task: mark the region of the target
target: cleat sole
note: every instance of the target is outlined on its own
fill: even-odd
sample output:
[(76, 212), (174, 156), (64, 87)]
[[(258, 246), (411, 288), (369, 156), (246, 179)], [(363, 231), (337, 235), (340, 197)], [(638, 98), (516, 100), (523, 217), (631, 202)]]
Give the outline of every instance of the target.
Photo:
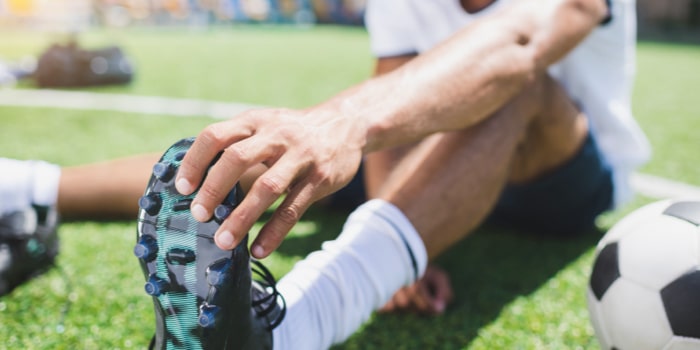
[[(153, 168), (153, 172), (144, 195), (139, 201), (140, 210), (137, 231), (137, 242), (133, 254), (138, 258), (147, 282), (144, 287), (147, 294), (152, 296), (156, 313), (156, 334), (152, 348), (157, 349), (260, 349), (271, 348), (271, 334), (261, 334), (253, 329), (254, 310), (252, 306), (252, 293), (250, 259), (247, 248), (247, 236), (238, 247), (231, 251), (218, 249), (213, 239), (213, 234), (239, 201), (242, 193), (236, 186), (219, 207), (227, 208), (225, 214), (206, 222), (198, 222), (191, 215), (190, 206), (195, 194), (184, 196), (176, 191), (174, 182), (182, 160), (194, 139), (185, 139), (173, 145)], [(222, 315), (242, 315), (236, 318)]]

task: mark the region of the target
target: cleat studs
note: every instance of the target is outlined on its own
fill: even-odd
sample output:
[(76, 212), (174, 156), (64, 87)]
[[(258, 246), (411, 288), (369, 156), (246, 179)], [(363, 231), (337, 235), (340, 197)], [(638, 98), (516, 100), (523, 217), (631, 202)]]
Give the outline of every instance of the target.
[(223, 222), (226, 218), (230, 215), (234, 208), (233, 206), (224, 204), (220, 204), (215, 208), (214, 213), (214, 219), (219, 223)]
[(160, 197), (158, 193), (152, 192), (148, 194), (143, 196), (139, 200), (139, 207), (146, 211), (150, 215), (156, 215), (160, 210), (162, 202)]
[(228, 271), (231, 265), (230, 260), (226, 259), (215, 262), (206, 269), (206, 278), (209, 285), (214, 286), (219, 286), (224, 283), (224, 282), (228, 276)]
[(152, 296), (156, 297), (160, 295), (167, 290), (167, 281), (164, 280), (156, 276), (155, 274), (151, 274), (148, 280), (144, 286), (146, 293)]
[(198, 323), (201, 327), (206, 328), (210, 328), (214, 327), (220, 309), (217, 306), (204, 304), (200, 306), (200, 313), (198, 319)]
[(167, 262), (173, 265), (185, 265), (196, 260), (196, 256), (195, 252), (189, 249), (174, 248), (166, 253), (166, 258)]
[(171, 179), (174, 173), (174, 168), (171, 163), (167, 162), (158, 162), (153, 167), (153, 175), (159, 180), (165, 182)]
[(156, 230), (156, 226), (152, 223), (148, 222), (142, 222), (144, 223), (140, 223), (139, 232), (141, 232), (141, 234), (145, 236), (146, 235), (154, 236), (154, 238), (157, 234)]
[(158, 246), (156, 240), (152, 236), (146, 235), (142, 235), (139, 239), (133, 250), (134, 254), (137, 258), (142, 259), (147, 262), (153, 261), (157, 255), (158, 250)]
[(173, 211), (181, 211), (188, 210), (193, 200), (194, 199), (182, 199), (178, 201), (173, 205)]

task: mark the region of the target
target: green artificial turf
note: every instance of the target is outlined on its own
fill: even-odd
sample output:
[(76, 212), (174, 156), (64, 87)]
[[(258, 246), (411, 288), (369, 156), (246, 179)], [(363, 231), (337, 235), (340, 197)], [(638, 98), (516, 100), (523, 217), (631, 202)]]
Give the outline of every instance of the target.
[(700, 101), (698, 97), (698, 88), (700, 88), (700, 46), (684, 45), (645, 42), (640, 45), (638, 59), (638, 75), (633, 102), (634, 112), (648, 136), (653, 146), (653, 159), (642, 171), (667, 177), (700, 186), (700, 170), (697, 151), (700, 147), (700, 138), (697, 133), (700, 128)]
[[(622, 216), (650, 199), (640, 198), (619, 211), (600, 217), (599, 231), (567, 239), (555, 239), (485, 226), (442, 256), (438, 262), (451, 273), (457, 298), (444, 316), (426, 318), (408, 315), (375, 315), (369, 323), (337, 349), (598, 349), (587, 314), (584, 296), (595, 244), (605, 231)], [(309, 106), (366, 77), (372, 70), (366, 34), (360, 29), (324, 27), (305, 29), (254, 26), (195, 31), (167, 29), (144, 29), (115, 32), (92, 32), (84, 35), (83, 43), (97, 46), (119, 42), (136, 63), (138, 77), (131, 86), (89, 89), (98, 92), (155, 95), (297, 107)], [(56, 268), (0, 299), (0, 349), (116, 349), (145, 348), (154, 329), (151, 299), (143, 292), (143, 276), (131, 252), (135, 237), (135, 222), (87, 222), (66, 222), (60, 227), (61, 251)], [(44, 108), (0, 107), (0, 156), (44, 159), (68, 166), (139, 153), (162, 150), (181, 137), (193, 135), (214, 120), (199, 117), (178, 118), (111, 112), (74, 111)], [(656, 150), (644, 172), (700, 185), (698, 122), (700, 109), (695, 96), (700, 76), (700, 47), (653, 43), (639, 43), (639, 72), (634, 98), (635, 111)], [(279, 279), (294, 263), (339, 233), (345, 214), (312, 207), (275, 254), (264, 261)], [(41, 33), (0, 33), (0, 58), (13, 59), (39, 52), (52, 39)], [(64, 319), (62, 309), (69, 307)]]

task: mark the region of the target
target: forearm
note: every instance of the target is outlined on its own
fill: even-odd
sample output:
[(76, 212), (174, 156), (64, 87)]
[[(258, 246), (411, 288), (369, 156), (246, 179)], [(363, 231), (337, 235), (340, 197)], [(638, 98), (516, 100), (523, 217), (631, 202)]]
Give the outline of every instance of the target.
[(524, 1), (486, 19), (479, 21), (457, 33), (446, 42), (419, 56), (393, 72), (370, 80), (345, 92), (319, 107), (323, 109), (335, 109), (340, 115), (352, 118), (355, 129), (364, 133), (364, 153), (414, 141), (436, 132), (462, 129), (478, 123), (501, 107), (523, 88), (532, 79), (575, 47), (597, 24), (604, 14), (603, 0), (584, 1), (552, 0), (545, 3)]

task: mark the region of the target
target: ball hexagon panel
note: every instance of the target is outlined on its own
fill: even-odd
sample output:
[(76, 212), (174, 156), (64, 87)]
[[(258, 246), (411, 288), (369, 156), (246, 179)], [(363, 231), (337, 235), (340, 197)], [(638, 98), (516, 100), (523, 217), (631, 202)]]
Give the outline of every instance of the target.
[(658, 215), (652, 220), (645, 220), (645, 225), (638, 227), (636, 231), (622, 237), (619, 242), (619, 268), (621, 275), (625, 278), (655, 290), (659, 290), (676, 278), (697, 267), (698, 263), (698, 233), (697, 226), (679, 218), (666, 215)]
[(593, 293), (597, 300), (601, 300), (605, 293), (615, 280), (617, 280), (620, 276), (618, 254), (618, 242), (612, 242), (601, 249), (596, 258), (592, 271), (590, 281), (590, 286)]
[(700, 201), (679, 201), (673, 203), (667, 208), (663, 212), (665, 215), (672, 216), (685, 220), (692, 224), (696, 226), (700, 226)]
[(663, 349), (673, 335), (669, 325), (661, 298), (657, 290), (651, 290), (627, 280), (623, 277), (613, 283), (600, 302), (600, 315), (604, 320), (611, 343), (615, 348), (640, 350)]
[(666, 313), (669, 322), (673, 331), (674, 335), (697, 339), (700, 340), (700, 296), (697, 291), (700, 291), (700, 270), (696, 270), (686, 274), (675, 280), (662, 289), (660, 293)]

